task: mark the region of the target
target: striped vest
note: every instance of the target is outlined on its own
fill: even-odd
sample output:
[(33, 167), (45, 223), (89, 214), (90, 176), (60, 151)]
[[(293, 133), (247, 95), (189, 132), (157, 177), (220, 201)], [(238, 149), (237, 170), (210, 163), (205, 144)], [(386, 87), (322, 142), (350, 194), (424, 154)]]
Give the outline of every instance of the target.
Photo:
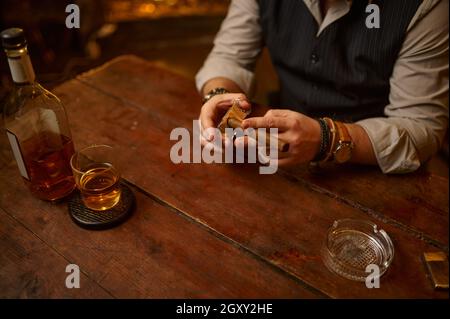
[(280, 106), (287, 107), (314, 117), (328, 116), (347, 121), (354, 121), (368, 117), (383, 116), (384, 107), (389, 103), (390, 79), (394, 65), (406, 34), (407, 28), (422, 0), (385, 0), (371, 1), (380, 6), (380, 28), (367, 29), (365, 22), (368, 15), (365, 11), (368, 4), (368, 0), (354, 0), (350, 10), (347, 14), (325, 28), (320, 35), (316, 37), (319, 27), (303, 0), (258, 0), (264, 40), (279, 78), (281, 86), (281, 97)]

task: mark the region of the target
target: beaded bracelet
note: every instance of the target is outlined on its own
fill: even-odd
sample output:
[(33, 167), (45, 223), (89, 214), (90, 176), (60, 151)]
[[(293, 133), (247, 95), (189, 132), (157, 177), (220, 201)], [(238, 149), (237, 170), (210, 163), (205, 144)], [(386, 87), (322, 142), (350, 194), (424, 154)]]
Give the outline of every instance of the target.
[(321, 141), (319, 151), (313, 160), (313, 162), (318, 162), (324, 159), (327, 154), (330, 145), (330, 129), (327, 123), (323, 118), (322, 118), (317, 119), (317, 120), (320, 126), (321, 132)]

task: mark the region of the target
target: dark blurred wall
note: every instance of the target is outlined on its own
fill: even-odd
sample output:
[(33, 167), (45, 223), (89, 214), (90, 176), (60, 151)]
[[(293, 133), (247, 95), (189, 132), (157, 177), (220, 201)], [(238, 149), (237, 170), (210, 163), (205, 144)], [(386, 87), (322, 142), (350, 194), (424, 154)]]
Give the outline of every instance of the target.
[[(39, 80), (44, 84), (52, 85), (70, 76), (64, 72), (69, 61), (75, 57), (84, 57), (84, 47), (87, 40), (92, 33), (103, 24), (102, 1), (82, 0), (0, 0), (0, 26), (1, 30), (12, 27), (20, 27), (24, 29), (26, 34), (30, 53), (36, 73), (40, 75)], [(65, 25), (66, 14), (65, 9), (67, 5), (72, 3), (78, 4), (83, 14), (83, 19), (80, 29), (68, 29)], [(5, 93), (11, 84), (9, 80), (9, 71), (5, 57), (3, 54), (0, 58), (0, 99)]]
[[(0, 29), (16, 26), (24, 28), (29, 42), (29, 49), (38, 81), (50, 89), (82, 72), (95, 67), (121, 54), (134, 54), (164, 66), (193, 80), (196, 73), (212, 48), (214, 38), (227, 11), (229, 0), (91, 0), (0, 0)], [(276, 90), (277, 82), (268, 56), (265, 52), (257, 68), (257, 80), (256, 100), (261, 103), (265, 103), (268, 92)], [(81, 16), (81, 29), (66, 29), (65, 24), (66, 15), (65, 6), (75, 2), (80, 6)], [(10, 76), (5, 56), (0, 54), (0, 99), (9, 88)]]

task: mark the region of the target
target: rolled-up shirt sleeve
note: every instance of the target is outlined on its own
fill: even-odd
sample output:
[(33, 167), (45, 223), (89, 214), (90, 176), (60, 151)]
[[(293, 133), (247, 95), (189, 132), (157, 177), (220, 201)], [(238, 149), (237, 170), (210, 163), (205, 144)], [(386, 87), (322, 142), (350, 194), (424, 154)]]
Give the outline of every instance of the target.
[(200, 70), (196, 76), (196, 84), (199, 91), (203, 88), (204, 84), (209, 80), (216, 77), (224, 77), (233, 81), (247, 94), (249, 94), (254, 78), (254, 69), (256, 61), (262, 49), (262, 33), (259, 21), (259, 7), (256, 0), (233, 0), (230, 5), (228, 13), (214, 41), (214, 47)]
[[(437, 3), (430, 9), (430, 1), (425, 1), (419, 10), (413, 25), (411, 25), (408, 31), (390, 80), (391, 89), (389, 99), (390, 103), (385, 108), (385, 118), (371, 118), (357, 122), (365, 130), (371, 140), (378, 163), (384, 173), (407, 173), (415, 170), (432, 156), (440, 147), (448, 125), (448, 90), (449, 86), (448, 77), (448, 1), (431, 1)], [(420, 9), (427, 10), (427, 14), (421, 14)]]

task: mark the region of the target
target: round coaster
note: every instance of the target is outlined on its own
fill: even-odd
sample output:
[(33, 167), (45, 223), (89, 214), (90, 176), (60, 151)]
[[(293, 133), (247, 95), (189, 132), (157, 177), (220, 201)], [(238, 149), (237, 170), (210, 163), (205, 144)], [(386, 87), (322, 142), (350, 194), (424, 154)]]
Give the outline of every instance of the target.
[(80, 192), (78, 191), (74, 193), (74, 194), (69, 200), (68, 206), (69, 214), (74, 222), (81, 227), (89, 229), (95, 229), (99, 230), (112, 228), (124, 222), (131, 214), (135, 205), (135, 196), (129, 187), (123, 183), (120, 184), (121, 190), (121, 197), (119, 203), (110, 209), (103, 211), (96, 211), (86, 207), (82, 201)]

